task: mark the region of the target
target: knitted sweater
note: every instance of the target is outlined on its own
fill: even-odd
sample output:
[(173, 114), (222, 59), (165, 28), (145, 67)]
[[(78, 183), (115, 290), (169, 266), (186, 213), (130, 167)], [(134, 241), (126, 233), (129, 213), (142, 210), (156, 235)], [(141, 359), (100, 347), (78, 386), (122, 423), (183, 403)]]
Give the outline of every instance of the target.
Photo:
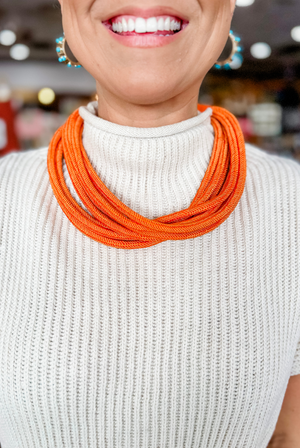
[[(8, 155), (0, 160), (0, 441), (3, 448), (266, 448), (274, 431), (290, 376), (300, 373), (300, 165), (295, 161), (268, 154), (256, 147), (246, 145), (247, 179), (241, 200), (229, 218), (213, 231), (195, 239), (163, 242), (149, 248), (126, 250), (106, 246), (86, 237), (71, 224), (60, 208), (52, 191), (47, 170), (47, 148)], [(195, 196), (209, 163), (214, 140), (210, 109), (189, 120), (168, 126), (146, 129), (126, 127), (110, 123), (96, 116), (96, 103), (79, 109), (84, 121), (83, 143), (92, 164), (108, 188), (130, 208), (151, 219), (187, 208)], [(80, 202), (64, 165), (66, 182), (73, 196)]]

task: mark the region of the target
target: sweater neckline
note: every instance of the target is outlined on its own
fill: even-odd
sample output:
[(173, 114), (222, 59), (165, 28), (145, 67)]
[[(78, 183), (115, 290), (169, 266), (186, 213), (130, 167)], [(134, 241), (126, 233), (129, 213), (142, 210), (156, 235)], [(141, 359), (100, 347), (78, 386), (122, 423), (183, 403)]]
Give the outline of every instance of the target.
[(149, 219), (153, 219), (188, 208), (196, 195), (209, 164), (214, 144), (214, 129), (211, 123), (212, 108), (208, 108), (197, 116), (185, 121), (166, 126), (154, 128), (138, 128), (123, 126), (109, 122), (97, 116), (97, 101), (79, 109), (80, 114), (84, 121), (84, 125), (82, 137), (84, 148), (89, 159), (98, 176), (111, 192), (126, 205), (136, 212)]
[(79, 110), (80, 115), (86, 123), (101, 131), (120, 136), (134, 138), (159, 138), (171, 136), (187, 131), (202, 124), (203, 126), (212, 124), (210, 118), (213, 112), (211, 108), (207, 108), (204, 112), (198, 112), (197, 116), (191, 118), (178, 123), (159, 127), (145, 128), (130, 127), (110, 122), (97, 116), (98, 102), (95, 101), (90, 103), (86, 106), (81, 106)]

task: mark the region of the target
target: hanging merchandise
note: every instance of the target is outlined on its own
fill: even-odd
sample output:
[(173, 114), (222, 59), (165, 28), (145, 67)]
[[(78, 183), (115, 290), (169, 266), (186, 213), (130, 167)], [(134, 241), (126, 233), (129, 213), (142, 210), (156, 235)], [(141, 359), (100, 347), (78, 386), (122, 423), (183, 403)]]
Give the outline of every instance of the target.
[(0, 86), (0, 157), (5, 155), (12, 151), (16, 151), (20, 149), (20, 147), (15, 130), (15, 114), (11, 104), (10, 95), (10, 90), (7, 84), (1, 83)]

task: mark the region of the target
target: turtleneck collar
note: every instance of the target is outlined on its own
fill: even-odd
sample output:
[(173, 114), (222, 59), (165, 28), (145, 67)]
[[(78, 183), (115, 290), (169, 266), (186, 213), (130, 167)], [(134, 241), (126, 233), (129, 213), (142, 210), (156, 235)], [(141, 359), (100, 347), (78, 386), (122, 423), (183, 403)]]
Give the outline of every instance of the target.
[(97, 116), (97, 102), (93, 102), (84, 107), (79, 108), (79, 112), (84, 121), (83, 144), (86, 152), (92, 164), (98, 175), (111, 192), (134, 211), (150, 219), (154, 219), (158, 217), (188, 208), (197, 192), (209, 164), (214, 142), (214, 132), (211, 122), (212, 109), (210, 108), (194, 117), (176, 124), (154, 128), (137, 128), (124, 126), (109, 122)]

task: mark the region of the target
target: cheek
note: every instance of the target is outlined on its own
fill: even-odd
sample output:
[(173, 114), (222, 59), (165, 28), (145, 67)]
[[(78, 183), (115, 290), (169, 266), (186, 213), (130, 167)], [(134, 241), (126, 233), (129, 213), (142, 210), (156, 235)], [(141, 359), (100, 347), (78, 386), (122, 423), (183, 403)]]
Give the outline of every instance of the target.
[(95, 0), (61, 0), (62, 13), (71, 13), (76, 15), (79, 17), (83, 14), (85, 15), (91, 11), (95, 2)]
[(80, 48), (83, 46), (85, 38), (85, 29), (91, 26), (92, 22), (91, 11), (96, 0), (61, 0), (62, 23), (65, 35), (71, 48), (73, 53), (77, 56), (79, 56), (76, 54), (81, 52)]

